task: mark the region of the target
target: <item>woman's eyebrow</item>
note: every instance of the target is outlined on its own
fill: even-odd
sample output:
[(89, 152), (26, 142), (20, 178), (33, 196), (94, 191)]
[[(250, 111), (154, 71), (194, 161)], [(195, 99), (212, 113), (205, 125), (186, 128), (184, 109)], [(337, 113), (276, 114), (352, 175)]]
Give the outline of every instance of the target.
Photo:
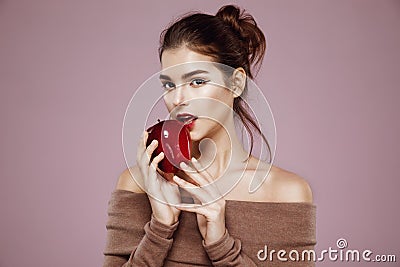
[(182, 75), (182, 79), (184, 80), (190, 77), (200, 74), (209, 74), (209, 72), (204, 70), (195, 70), (193, 71)]
[[(188, 73), (186, 73), (182, 75), (182, 79), (185, 80), (193, 76), (200, 74), (209, 74), (209, 72), (205, 70), (196, 70), (192, 71)], [(162, 80), (170, 80), (172, 79), (168, 76), (163, 74), (160, 74), (159, 79)]]
[(163, 74), (160, 74), (159, 79), (162, 80), (170, 80), (172, 79), (168, 76)]

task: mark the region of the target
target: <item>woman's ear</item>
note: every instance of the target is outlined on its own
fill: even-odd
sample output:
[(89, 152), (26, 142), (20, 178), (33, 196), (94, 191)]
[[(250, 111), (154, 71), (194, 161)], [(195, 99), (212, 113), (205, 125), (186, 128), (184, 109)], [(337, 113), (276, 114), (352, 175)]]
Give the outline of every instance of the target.
[(246, 74), (245, 70), (241, 67), (235, 69), (232, 75), (232, 83), (231, 87), (234, 97), (235, 98), (241, 95), (243, 92), (245, 88), (246, 82)]

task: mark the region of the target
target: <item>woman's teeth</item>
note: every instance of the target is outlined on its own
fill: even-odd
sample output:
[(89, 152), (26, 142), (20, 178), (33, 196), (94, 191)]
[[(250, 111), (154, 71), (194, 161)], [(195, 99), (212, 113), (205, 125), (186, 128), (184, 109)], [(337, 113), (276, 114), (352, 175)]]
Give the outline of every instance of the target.
[(188, 115), (186, 116), (181, 116), (177, 117), (177, 121), (178, 120), (185, 123), (190, 123), (188, 122), (195, 120), (193, 119), (197, 119), (197, 117), (196, 116)]

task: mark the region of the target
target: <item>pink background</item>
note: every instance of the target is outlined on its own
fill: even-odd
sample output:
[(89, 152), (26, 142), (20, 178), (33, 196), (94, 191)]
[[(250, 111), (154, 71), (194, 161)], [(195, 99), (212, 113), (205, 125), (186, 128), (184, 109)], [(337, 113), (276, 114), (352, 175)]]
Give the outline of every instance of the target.
[[(0, 213), (0, 266), (101, 266), (106, 234), (105, 228), (107, 203), (119, 175), (125, 166), (121, 143), (122, 123), (126, 107), (136, 88), (159, 69), (157, 54), (159, 32), (176, 16), (195, 9), (213, 13), (226, 1), (106, 1), (0, 0), (0, 120), (1, 124)], [(275, 164), (305, 177), (312, 186), (317, 207), (317, 251), (336, 246), (337, 238), (346, 238), (350, 249), (369, 249), (378, 254), (395, 254), (400, 262), (399, 171), (399, 154), (400, 74), (400, 1), (354, 1), (260, 1), (236, 1), (253, 15), (266, 35), (269, 48), (257, 81), (268, 99), (275, 117), (277, 129), (277, 151)], [(326, 261), (317, 266), (359, 266), (364, 264)], [(385, 264), (371, 263), (367, 266), (398, 266), (399, 263)]]

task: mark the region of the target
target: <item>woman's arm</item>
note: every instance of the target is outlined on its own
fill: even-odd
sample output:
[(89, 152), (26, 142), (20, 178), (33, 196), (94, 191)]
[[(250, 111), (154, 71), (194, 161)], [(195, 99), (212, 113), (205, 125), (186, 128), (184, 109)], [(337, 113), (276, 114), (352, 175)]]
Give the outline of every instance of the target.
[(206, 245), (203, 240), (203, 246), (209, 257), (214, 267), (225, 266), (247, 266), (251, 267), (253, 266), (257, 266), (256, 263), (243, 252), (241, 246), (241, 241), (230, 236), (228, 231), (226, 230), (222, 238), (216, 242)]
[[(199, 173), (202, 167), (196, 159), (192, 157), (192, 167), (184, 163), (181, 167), (185, 170), (189, 167), (197, 172), (187, 172), (190, 177), (199, 185), (205, 187), (201, 188), (195, 186), (176, 176), (173, 178), (175, 182), (186, 190), (196, 199), (197, 205), (180, 205), (178, 208), (185, 211), (196, 213), (199, 229), (203, 239), (202, 244), (207, 254), (213, 265), (217, 267), (221, 266), (257, 266), (255, 262), (242, 252), (241, 245), (241, 241), (230, 236), (225, 224), (225, 209), (226, 201), (220, 197), (220, 194), (216, 187), (212, 186), (207, 188), (207, 184), (212, 182), (212, 178), (207, 172)], [(202, 203), (210, 203), (205, 205)]]
[[(158, 174), (156, 170), (159, 162), (163, 159), (164, 155), (162, 152), (156, 156), (151, 161), (151, 156), (158, 145), (157, 141), (153, 140), (147, 147), (148, 132), (144, 131), (138, 144), (136, 159), (137, 165), (130, 169), (125, 170), (121, 175), (117, 184), (118, 191), (114, 192), (113, 197), (110, 202), (109, 211), (109, 220), (107, 226), (107, 243), (104, 266), (162, 266), (165, 259), (172, 245), (172, 234), (177, 228), (180, 211), (166, 203), (178, 202), (180, 200), (179, 193), (177, 186), (167, 182)], [(135, 182), (141, 180), (143, 189)], [(122, 189), (129, 193), (129, 196), (122, 194)], [(133, 200), (130, 195), (134, 196)]]
[[(265, 222), (261, 219), (256, 225), (251, 226), (247, 220), (242, 223), (235, 222), (242, 225), (242, 232), (235, 231), (237, 236), (241, 236), (246, 229), (254, 235), (251, 242), (247, 236), (246, 251), (251, 251), (252, 255), (247, 255), (242, 250), (242, 244), (241, 240), (230, 235), (225, 220), (226, 201), (221, 198), (217, 188), (213, 186), (205, 186), (209, 183), (212, 183), (212, 177), (206, 172), (201, 172), (202, 166), (194, 159), (192, 159), (192, 166), (182, 165), (182, 169), (190, 168), (194, 171), (187, 173), (201, 188), (192, 185), (177, 176), (174, 177), (174, 181), (180, 186), (190, 193), (195, 199), (195, 205), (180, 205), (178, 208), (185, 211), (196, 213), (199, 229), (203, 239), (203, 246), (214, 266), (257, 266), (266, 262), (257, 259), (257, 252), (262, 248), (260, 243), (270, 241), (265, 238), (271, 234), (255, 229), (268, 226), (264, 223), (274, 216), (272, 213), (263, 213), (262, 209), (247, 218), (254, 218), (254, 222), (265, 217)], [(279, 200), (290, 205), (295, 205), (295, 203), (302, 203), (309, 207), (312, 203), (312, 196), (311, 191), (307, 183), (299, 177), (291, 177), (284, 179), (278, 179), (283, 187), (286, 191), (279, 194), (280, 198)], [(305, 243), (289, 241), (294, 235), (287, 237), (286, 233), (282, 233), (277, 244), (281, 244), (278, 250), (283, 249), (287, 246), (288, 251), (295, 248), (300, 252), (306, 249), (313, 249)], [(291, 262), (275, 262), (273, 266), (314, 266), (313, 261)], [(248, 215), (252, 207), (250, 206), (246, 209), (234, 209), (236, 213), (234, 217)], [(290, 226), (287, 230), (298, 229), (298, 221), (290, 224), (292, 218), (288, 218), (288, 222)], [(278, 220), (272, 224), (274, 226), (272, 232), (278, 230), (283, 223)], [(315, 218), (304, 213), (305, 217), (301, 216), (306, 221)], [(283, 210), (283, 214), (276, 214), (281, 218), (289, 215)], [(301, 226), (307, 228), (315, 224), (311, 222)], [(240, 205), (247, 203), (253, 206), (252, 202), (242, 201)], [(268, 197), (259, 203), (268, 203)], [(251, 244), (257, 244), (261, 247), (255, 247)], [(278, 191), (276, 186), (274, 186), (274, 192)], [(310, 231), (314, 228), (310, 227)], [(263, 232), (263, 234), (255, 234)]]
[[(127, 225), (123, 226), (123, 223), (117, 224), (113, 223), (113, 221), (121, 219), (124, 221), (123, 215), (118, 215), (112, 219), (110, 219), (107, 225), (108, 235), (108, 246), (106, 249), (103, 267), (118, 267), (139, 266), (162, 267), (173, 242), (172, 236), (177, 227), (178, 222), (171, 226), (164, 225), (156, 220), (154, 216), (152, 216), (150, 221), (145, 224), (144, 229), (145, 234), (138, 244), (132, 248), (132, 252), (130, 254), (126, 254), (126, 247), (122, 244), (118, 244), (118, 242), (124, 242), (119, 237), (126, 235), (134, 230)], [(139, 238), (134, 234), (129, 235), (135, 237), (137, 243)]]
[(139, 168), (136, 166), (132, 168), (125, 170), (121, 175), (118, 181), (116, 191), (113, 192), (110, 200), (108, 209), (107, 236), (107, 245), (104, 253), (105, 257), (103, 267), (116, 266), (120, 267), (135, 266), (163, 266), (163, 263), (172, 245), (173, 241), (172, 236), (178, 225), (178, 220), (171, 225), (162, 223), (154, 216), (151, 205), (147, 196), (136, 183), (132, 176), (140, 175)]

